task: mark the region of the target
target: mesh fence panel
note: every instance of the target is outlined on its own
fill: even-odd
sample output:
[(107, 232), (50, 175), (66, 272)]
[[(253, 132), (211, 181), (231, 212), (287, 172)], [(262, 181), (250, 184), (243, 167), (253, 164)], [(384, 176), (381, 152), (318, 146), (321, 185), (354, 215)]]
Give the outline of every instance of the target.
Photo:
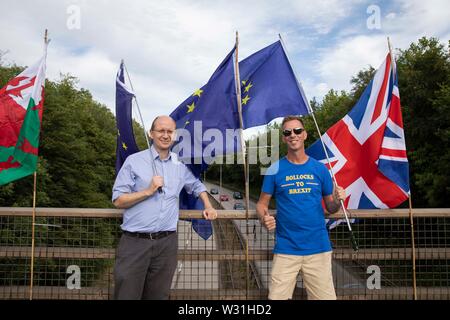
[[(219, 211), (219, 219), (213, 222), (213, 235), (207, 240), (201, 239), (192, 228), (190, 221), (180, 220), (178, 227), (179, 248), (177, 269), (172, 282), (171, 299), (267, 299), (275, 234), (266, 230), (252, 214), (247, 222), (244, 211), (237, 211), (231, 216), (229, 211)], [(36, 219), (35, 234), (33, 299), (111, 299), (114, 287), (113, 274), (115, 252), (120, 235), (121, 214), (114, 210), (73, 210), (59, 209), (62, 215), (42, 209)], [(403, 214), (396, 217), (379, 217), (378, 210), (374, 214), (357, 219), (352, 228), (360, 248), (358, 252), (352, 251), (346, 224), (341, 224), (329, 231), (333, 247), (333, 276), (338, 299), (413, 299), (413, 257), (410, 219)], [(450, 227), (450, 210), (444, 209), (442, 214), (414, 217), (417, 294), (419, 299), (450, 299)], [(30, 295), (31, 246), (31, 209), (20, 214), (3, 209), (0, 213), (0, 299), (28, 299)], [(293, 299), (307, 299), (306, 293), (300, 274), (294, 293)]]

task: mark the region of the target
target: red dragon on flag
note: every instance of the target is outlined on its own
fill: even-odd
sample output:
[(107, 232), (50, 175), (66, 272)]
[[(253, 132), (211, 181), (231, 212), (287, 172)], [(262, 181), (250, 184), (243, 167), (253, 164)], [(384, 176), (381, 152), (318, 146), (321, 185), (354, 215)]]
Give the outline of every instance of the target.
[(0, 89), (0, 186), (29, 175), (35, 172), (38, 159), (39, 138), (42, 119), (44, 100), (44, 92), (46, 61), (46, 49), (43, 56), (37, 63), (32, 66), (27, 68), (17, 76), (8, 82), (4, 87)]

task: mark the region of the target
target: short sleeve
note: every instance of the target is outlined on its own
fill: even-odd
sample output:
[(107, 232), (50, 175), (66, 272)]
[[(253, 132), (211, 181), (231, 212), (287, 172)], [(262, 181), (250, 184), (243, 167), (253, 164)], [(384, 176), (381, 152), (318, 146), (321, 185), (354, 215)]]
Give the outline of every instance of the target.
[(275, 190), (275, 179), (276, 175), (272, 174), (266, 174), (264, 177), (262, 188), (262, 192), (273, 195)]
[(195, 177), (191, 171), (186, 165), (182, 164), (184, 172), (184, 188), (188, 194), (192, 194), (196, 197), (200, 197), (199, 196), (202, 192), (207, 191), (206, 187), (204, 185), (199, 179)]
[(333, 192), (333, 184), (331, 174), (325, 165), (321, 163), (319, 163), (321, 167), (321, 171), (322, 189), (322, 195), (325, 196), (331, 195)]
[(113, 187), (112, 194), (112, 200), (113, 202), (119, 197), (123, 194), (129, 193), (133, 192), (135, 184), (135, 179), (130, 162), (128, 157), (122, 166), (118, 173)]

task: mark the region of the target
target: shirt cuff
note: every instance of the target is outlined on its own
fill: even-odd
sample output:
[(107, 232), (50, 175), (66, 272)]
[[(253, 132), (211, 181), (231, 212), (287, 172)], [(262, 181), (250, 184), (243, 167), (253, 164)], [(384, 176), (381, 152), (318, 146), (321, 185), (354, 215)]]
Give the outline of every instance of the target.
[(113, 202), (122, 195), (128, 192), (124, 192), (116, 190), (117, 191), (113, 191), (112, 196), (112, 202)]
[(205, 187), (203, 183), (199, 182), (199, 185), (194, 188), (193, 192), (194, 196), (198, 198), (199, 196), (202, 192), (206, 192), (207, 190), (207, 188)]

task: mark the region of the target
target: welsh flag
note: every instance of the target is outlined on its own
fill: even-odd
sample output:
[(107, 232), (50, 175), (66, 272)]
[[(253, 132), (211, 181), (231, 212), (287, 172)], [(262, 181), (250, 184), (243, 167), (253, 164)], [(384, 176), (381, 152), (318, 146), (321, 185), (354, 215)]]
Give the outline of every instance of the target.
[(45, 48), (43, 57), (34, 65), (28, 68), (7, 83), (4, 87), (0, 89), (0, 186), (29, 175), (36, 171), (38, 156), (39, 137), (43, 111), (44, 99), (44, 92), (46, 61), (46, 48)]

